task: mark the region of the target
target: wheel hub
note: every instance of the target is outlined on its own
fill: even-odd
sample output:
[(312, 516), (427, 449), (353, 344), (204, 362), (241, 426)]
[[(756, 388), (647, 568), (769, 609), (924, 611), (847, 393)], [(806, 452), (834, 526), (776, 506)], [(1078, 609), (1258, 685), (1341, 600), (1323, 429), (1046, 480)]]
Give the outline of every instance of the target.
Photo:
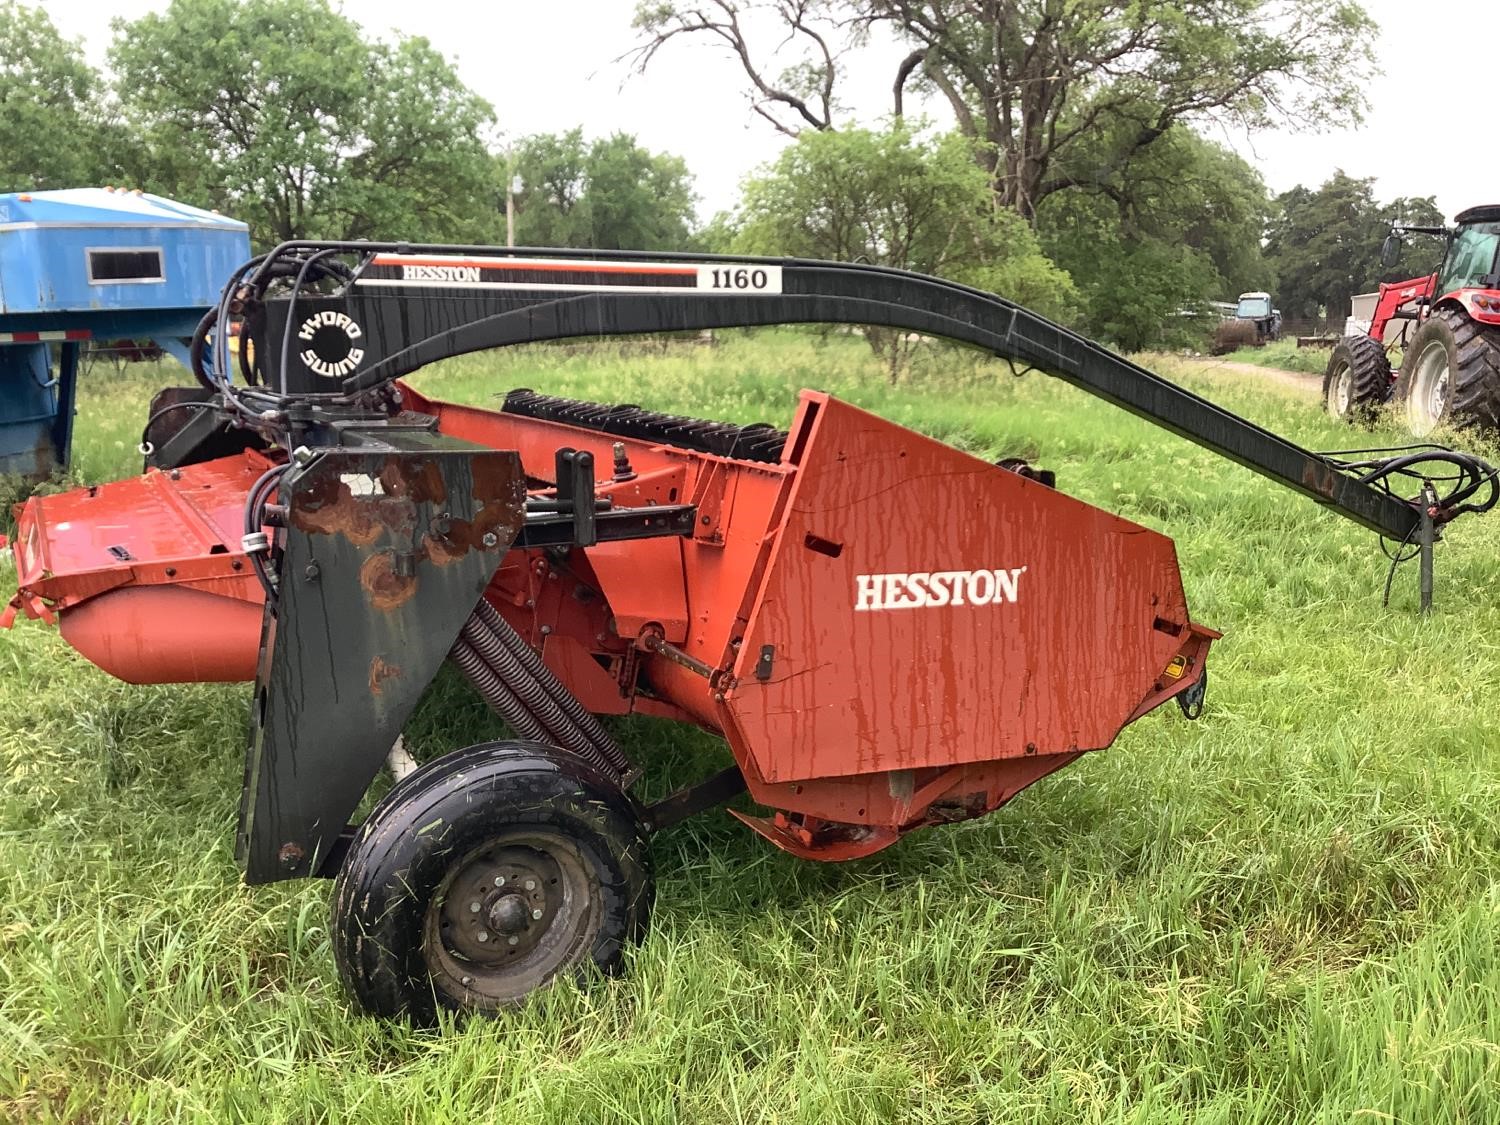
[(532, 910), (526, 900), (519, 895), (512, 893), (500, 897), (490, 906), (488, 917), (491, 928), (504, 935), (518, 934), (526, 928), (531, 919)]
[(562, 904), (564, 892), (557, 863), (543, 852), (523, 847), (503, 847), (480, 853), (459, 869), (443, 904), (440, 928), (444, 945), (455, 955), (481, 965), (500, 967), (534, 950), (542, 940)]
[(431, 972), (452, 982), (480, 1008), (516, 1001), (576, 958), (579, 948), (586, 948), (599, 921), (593, 880), (571, 843), (539, 833), (500, 841), (474, 851), (454, 866), (446, 885), (428, 907), (423, 953)]

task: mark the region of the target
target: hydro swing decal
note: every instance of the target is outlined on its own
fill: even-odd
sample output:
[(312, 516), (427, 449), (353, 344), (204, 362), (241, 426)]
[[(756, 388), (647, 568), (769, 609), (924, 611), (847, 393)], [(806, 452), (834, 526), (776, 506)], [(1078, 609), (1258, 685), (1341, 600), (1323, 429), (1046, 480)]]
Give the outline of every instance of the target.
[(638, 291), (743, 294), (778, 294), (782, 292), (782, 269), (779, 265), (725, 261), (699, 264), (662, 261), (606, 261), (564, 258), (535, 258), (494, 256), (472, 257), (377, 254), (355, 283), (362, 286), (543, 291), (624, 292)]
[(311, 315), (302, 322), (297, 337), (304, 346), (299, 356), (307, 368), (318, 375), (327, 378), (341, 378), (353, 373), (365, 355), (365, 350), (356, 343), (363, 338), (363, 332), (358, 323), (345, 313), (332, 310), (324, 310)]

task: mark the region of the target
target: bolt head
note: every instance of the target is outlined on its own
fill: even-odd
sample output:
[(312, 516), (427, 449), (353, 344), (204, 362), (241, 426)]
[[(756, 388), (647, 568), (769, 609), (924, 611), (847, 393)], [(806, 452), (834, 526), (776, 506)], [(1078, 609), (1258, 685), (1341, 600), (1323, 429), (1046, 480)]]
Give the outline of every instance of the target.
[(539, 908), (534, 908), (531, 913), (532, 919), (540, 919), (544, 912)]
[(482, 537), (482, 542), (485, 547), (495, 547), (498, 542), (498, 537), (492, 532), (486, 532)]
[(519, 936), (513, 935), (508, 938), (508, 944), (512, 946), (518, 945), (519, 940)]
[(461, 979), (461, 983), (466, 986), (471, 985), (473, 978), (470, 976), (463, 976)]
[(481, 908), (481, 902), (477, 901), (471, 901), (469, 908), (471, 913), (478, 913)]
[(488, 942), (489, 938), (488, 932), (484, 930), (480, 930), (477, 934), (477, 940), (482, 943)]
[(501, 875), (497, 875), (494, 879), (494, 885), (498, 887), (504, 885), (506, 881), (505, 876)]
[(526, 890), (530, 891), (535, 889), (536, 885), (535, 880), (527, 879), (524, 885)]

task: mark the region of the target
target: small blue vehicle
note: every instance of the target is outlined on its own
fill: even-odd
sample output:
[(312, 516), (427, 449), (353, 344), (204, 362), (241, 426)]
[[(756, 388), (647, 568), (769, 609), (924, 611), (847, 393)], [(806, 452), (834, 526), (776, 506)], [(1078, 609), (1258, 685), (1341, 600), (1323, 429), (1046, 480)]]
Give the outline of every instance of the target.
[(80, 353), (87, 343), (121, 339), (148, 340), (186, 365), (189, 342), (204, 311), (217, 303), (223, 279), (251, 255), (247, 224), (151, 194), (105, 187), (0, 194), (0, 472), (40, 478), (68, 465)]

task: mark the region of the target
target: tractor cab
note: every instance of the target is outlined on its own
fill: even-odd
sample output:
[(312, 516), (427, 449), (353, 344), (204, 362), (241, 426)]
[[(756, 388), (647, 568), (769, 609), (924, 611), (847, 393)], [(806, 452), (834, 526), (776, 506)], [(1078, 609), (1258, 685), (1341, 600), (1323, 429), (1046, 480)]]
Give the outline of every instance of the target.
[[(1443, 256), (1419, 294), (1401, 293), (1403, 300), (1414, 298), (1417, 306), (1437, 306), (1447, 299), (1467, 305), (1472, 300), (1465, 290), (1491, 290), (1500, 288), (1500, 268), (1497, 264), (1497, 253), (1500, 249), (1500, 204), (1474, 206), (1458, 214), (1452, 228), (1394, 224), (1382, 248), (1381, 263), (1387, 269), (1395, 264), (1400, 254), (1403, 234), (1420, 234), (1441, 237), (1446, 241)], [(1389, 288), (1406, 290), (1413, 282), (1394, 282)], [(1407, 314), (1409, 319), (1421, 320), (1423, 316)], [(1489, 311), (1481, 303), (1479, 311)]]
[(1443, 261), (1438, 271), (1435, 294), (1444, 295), (1471, 288), (1494, 289), (1500, 286), (1496, 263), (1497, 252), (1500, 248), (1500, 205), (1488, 205), (1470, 209), (1458, 215)]
[(1253, 320), (1270, 317), (1272, 310), (1270, 293), (1262, 292), (1248, 292), (1240, 295), (1236, 309), (1235, 316), (1240, 319)]

